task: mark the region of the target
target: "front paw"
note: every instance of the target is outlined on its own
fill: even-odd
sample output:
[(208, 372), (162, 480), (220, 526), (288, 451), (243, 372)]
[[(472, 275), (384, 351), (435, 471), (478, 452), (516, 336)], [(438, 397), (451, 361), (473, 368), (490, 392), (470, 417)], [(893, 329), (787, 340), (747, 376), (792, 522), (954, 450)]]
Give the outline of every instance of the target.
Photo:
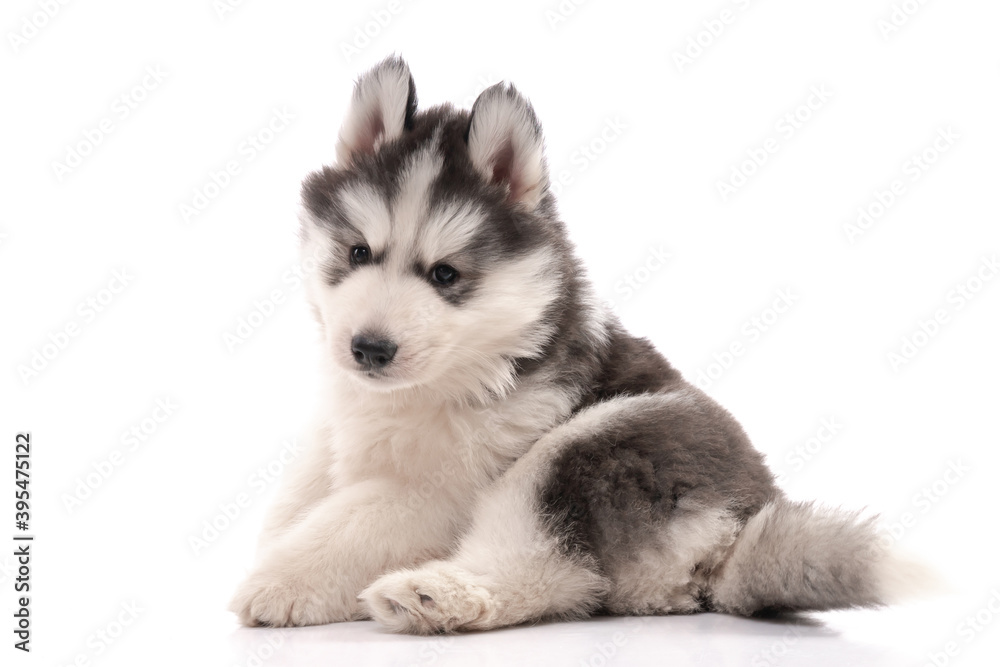
[(243, 625), (250, 626), (280, 627), (318, 625), (341, 621), (355, 620), (365, 617), (359, 612), (356, 600), (349, 601), (343, 595), (331, 590), (331, 582), (312, 580), (308, 577), (294, 575), (281, 577), (265, 572), (256, 572), (240, 585), (228, 608), (235, 613)]
[(360, 594), (372, 617), (391, 631), (415, 634), (434, 634), (466, 629), (486, 629), (493, 609), (493, 600), (488, 590), (478, 582), (473, 574), (444, 562), (429, 564), (417, 570), (403, 570), (382, 576)]

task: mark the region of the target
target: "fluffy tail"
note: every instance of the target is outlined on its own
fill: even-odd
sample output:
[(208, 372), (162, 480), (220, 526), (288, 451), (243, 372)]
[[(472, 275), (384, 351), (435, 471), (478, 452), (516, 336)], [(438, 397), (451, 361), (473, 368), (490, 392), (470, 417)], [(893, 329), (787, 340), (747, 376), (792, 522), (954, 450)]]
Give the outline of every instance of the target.
[(900, 555), (884, 545), (876, 531), (875, 517), (863, 519), (858, 514), (817, 507), (812, 504), (777, 500), (767, 504), (749, 520), (735, 541), (731, 554), (712, 578), (711, 594), (715, 607), (721, 611), (743, 615), (752, 615), (782, 611), (824, 610), (885, 605), (938, 588), (936, 576), (926, 567)]

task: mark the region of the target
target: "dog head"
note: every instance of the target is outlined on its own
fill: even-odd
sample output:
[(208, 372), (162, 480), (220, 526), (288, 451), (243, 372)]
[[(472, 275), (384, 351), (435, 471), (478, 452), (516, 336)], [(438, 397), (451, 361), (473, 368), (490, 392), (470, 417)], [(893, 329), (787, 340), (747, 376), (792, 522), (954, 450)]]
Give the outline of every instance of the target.
[(501, 395), (514, 384), (520, 365), (541, 355), (551, 336), (571, 264), (562, 226), (555, 218), (544, 159), (541, 129), (531, 105), (512, 87), (501, 83), (482, 92), (469, 112), (445, 105), (419, 112), (414, 83), (406, 63), (392, 56), (358, 79), (336, 149), (337, 163), (307, 176), (303, 186), (303, 243), (306, 254), (319, 260), (309, 280), (309, 298), (322, 328), (325, 348), (336, 370), (373, 391), (404, 391), (411, 388), (434, 389), (457, 397)]

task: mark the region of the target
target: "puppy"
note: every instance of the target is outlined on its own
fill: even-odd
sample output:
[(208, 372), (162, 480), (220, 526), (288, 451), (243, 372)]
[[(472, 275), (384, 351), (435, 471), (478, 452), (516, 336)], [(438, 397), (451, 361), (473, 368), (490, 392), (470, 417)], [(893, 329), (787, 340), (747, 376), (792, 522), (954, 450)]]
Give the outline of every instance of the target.
[(446, 105), (418, 111), (414, 82), (404, 61), (392, 56), (359, 79), (339, 137), (336, 164), (307, 176), (302, 189), (302, 252), (317, 263), (306, 288), (322, 333), (325, 393), (306, 451), (289, 472), (260, 538), (259, 563), (234, 596), (231, 608), (245, 625), (298, 626), (372, 618), (394, 632), (422, 633), (490, 629), (543, 619), (575, 619), (597, 612), (636, 615), (718, 611), (741, 615), (882, 605), (917, 583), (920, 569), (880, 547), (872, 520), (787, 500), (742, 428), (726, 410), (683, 378), (648, 341), (630, 335), (597, 301), (580, 268), (549, 189), (540, 124), (531, 106), (512, 86), (499, 84), (482, 92), (469, 112)]

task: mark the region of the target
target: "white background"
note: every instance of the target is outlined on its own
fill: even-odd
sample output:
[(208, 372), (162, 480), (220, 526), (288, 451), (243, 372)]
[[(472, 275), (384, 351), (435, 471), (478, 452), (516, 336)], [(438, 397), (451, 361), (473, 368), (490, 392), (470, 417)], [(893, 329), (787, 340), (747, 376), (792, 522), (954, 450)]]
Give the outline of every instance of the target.
[[(227, 12), (219, 2), (15, 2), (3, 9), (0, 237), (0, 310), (3, 314), (0, 433), (10, 467), (15, 433), (32, 432), (32, 653), (13, 650), (13, 546), (0, 549), (3, 665), (508, 664), (792, 665), (797, 664), (986, 664), (1000, 652), (1000, 581), (996, 516), (1000, 282), (983, 264), (1000, 253), (996, 191), (1000, 108), (1000, 5), (986, 0), (918, 3), (886, 0), (647, 3), (627, 2), (559, 2), (245, 2)], [(297, 437), (314, 407), (319, 342), (295, 277), (297, 188), (305, 173), (333, 160), (336, 134), (356, 76), (393, 51), (408, 59), (423, 107), (444, 102), (468, 105), (482, 88), (503, 78), (530, 97), (545, 128), (550, 169), (564, 178), (559, 207), (596, 286), (633, 332), (649, 337), (690, 379), (711, 371), (709, 391), (737, 416), (783, 478), (790, 496), (881, 513), (902, 545), (934, 564), (952, 584), (955, 594), (890, 610), (822, 614), (816, 626), (787, 626), (715, 615), (649, 619), (605, 619), (434, 640), (391, 636), (367, 622), (281, 632), (239, 629), (224, 606), (246, 569), (282, 450)], [(7, 467), (0, 506), (5, 543), (13, 533), (13, 472)], [(898, 178), (895, 198), (859, 236), (847, 234), (861, 207), (876, 211)], [(735, 171), (751, 175), (724, 199), (719, 188)], [(237, 345), (225, 342), (243, 320), (259, 324)], [(179, 406), (161, 423), (151, 421), (158, 399)], [(240, 170), (218, 189), (211, 179), (232, 160)], [(768, 311), (782, 290), (793, 296), (785, 313)], [(931, 337), (917, 332), (939, 310), (944, 318)], [(918, 347), (902, 365), (891, 361), (915, 336)], [(147, 429), (142, 441), (122, 440), (131, 428)], [(294, 118), (268, 128), (276, 111)]]

